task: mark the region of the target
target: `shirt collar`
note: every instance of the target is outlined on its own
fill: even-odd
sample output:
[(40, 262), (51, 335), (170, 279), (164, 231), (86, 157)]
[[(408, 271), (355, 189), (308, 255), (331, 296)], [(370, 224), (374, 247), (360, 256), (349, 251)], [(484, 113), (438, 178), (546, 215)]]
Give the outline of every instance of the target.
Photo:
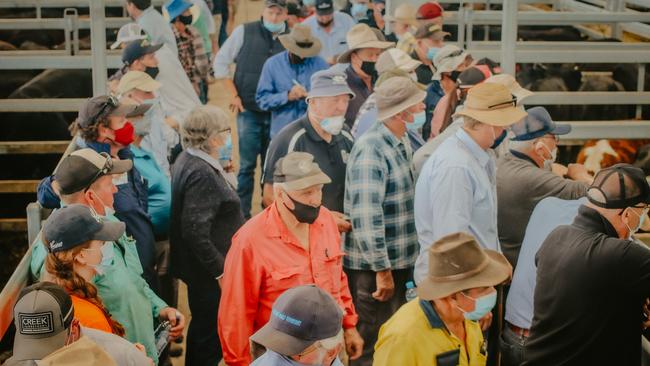
[(152, 157), (151, 153), (134, 145), (132, 146), (131, 147), (131, 153), (132, 151), (134, 157), (137, 158), (151, 159)]
[(430, 301), (419, 299), (419, 304), (427, 319), (431, 328), (446, 328), (443, 322), (435, 310), (433, 306)]
[(391, 146), (392, 147), (396, 147), (400, 145), (400, 144), (404, 144), (404, 139), (408, 136), (406, 132), (401, 140), (400, 138), (399, 138), (394, 135), (383, 122), (379, 121), (377, 121), (378, 128), (381, 134), (385, 141), (387, 141)]
[(354, 84), (350, 86), (354, 89), (363, 88), (364, 90), (368, 90), (368, 89), (365, 83), (357, 74), (352, 67), (351, 63), (345, 70), (347, 76), (348, 84)]
[(305, 130), (307, 134), (310, 139), (317, 142), (324, 141), (325, 141), (316, 131), (312, 125), (310, 119), (309, 121), (308, 112), (307, 112), (300, 118), (300, 122)]
[(525, 154), (515, 150), (509, 150), (509, 151), (513, 156), (522, 160), (527, 161), (533, 164), (534, 166), (538, 167), (537, 163), (536, 163), (532, 158)]
[(474, 139), (461, 127), (456, 133), (457, 138), (466, 146), (469, 151), (478, 161), (482, 166), (487, 166), (490, 160), (490, 155), (478, 145)]
[(618, 238), (618, 233), (611, 223), (598, 212), (592, 208), (583, 205), (579, 208), (578, 215), (575, 219), (573, 224), (578, 227), (599, 233), (605, 234), (611, 237)]
[(185, 150), (189, 154), (205, 161), (206, 162), (219, 172), (219, 173), (226, 181), (232, 188), (236, 190), (237, 184), (236, 180), (233, 179), (233, 175), (225, 172), (220, 162), (208, 154), (201, 150), (196, 149), (192, 148), (188, 148)]

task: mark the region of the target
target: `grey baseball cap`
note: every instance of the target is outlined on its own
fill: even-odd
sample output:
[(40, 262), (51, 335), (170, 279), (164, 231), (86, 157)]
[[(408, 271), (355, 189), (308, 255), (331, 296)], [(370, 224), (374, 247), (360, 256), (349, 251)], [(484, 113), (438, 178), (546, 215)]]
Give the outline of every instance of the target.
[(40, 282), (22, 289), (13, 310), (16, 333), (14, 343), (12, 360), (18, 361), (35, 360), (40, 360), (65, 345), (68, 334), (67, 330), (70, 326), (74, 316), (74, 310), (71, 298), (60, 286), (50, 282)]
[(82, 128), (86, 128), (97, 123), (102, 118), (110, 116), (133, 117), (140, 116), (147, 112), (152, 106), (148, 104), (143, 104), (137, 105), (120, 103), (116, 97), (111, 95), (102, 95), (88, 99), (85, 103), (84, 103), (79, 111), (77, 122)]
[(46, 221), (43, 228), (43, 240), (46, 244), (49, 252), (58, 252), (68, 250), (91, 240), (114, 241), (118, 240), (125, 232), (125, 224), (121, 222), (106, 221), (87, 206), (79, 204), (74, 204), (60, 208), (53, 212)]
[(268, 323), (251, 336), (251, 340), (269, 349), (282, 355), (296, 355), (318, 341), (334, 337), (338, 335), (342, 327), (343, 311), (331, 295), (314, 285), (303, 285), (289, 289), (277, 298), (273, 306), (271, 316)]
[(326, 69), (314, 73), (311, 78), (311, 89), (308, 94), (306, 100), (316, 97), (331, 97), (345, 94), (349, 94), (351, 99), (355, 97), (354, 92), (348, 87), (347, 78), (344, 72), (341, 72), (330, 69)]
[(305, 189), (320, 184), (326, 184), (331, 183), (331, 179), (321, 170), (319, 166), (314, 160), (314, 156), (308, 153), (302, 152), (291, 152), (276, 162), (273, 179), (273, 183), (284, 183), (287, 189), (294, 191)]
[(563, 135), (567, 134), (572, 130), (571, 125), (567, 124), (558, 124), (553, 121), (547, 110), (543, 107), (533, 107), (525, 111), (529, 114), (525, 118), (511, 126), (511, 129), (515, 136), (510, 140), (517, 141), (523, 141), (532, 140), (536, 138), (541, 137), (547, 134), (556, 135)]
[(73, 152), (62, 160), (54, 176), (60, 187), (60, 193), (65, 194), (70, 194), (78, 192), (87, 188), (98, 179), (104, 175), (121, 174), (126, 172), (132, 169), (133, 165), (132, 161), (127, 159), (121, 160), (114, 159), (107, 153), (100, 153), (88, 148), (84, 148)]

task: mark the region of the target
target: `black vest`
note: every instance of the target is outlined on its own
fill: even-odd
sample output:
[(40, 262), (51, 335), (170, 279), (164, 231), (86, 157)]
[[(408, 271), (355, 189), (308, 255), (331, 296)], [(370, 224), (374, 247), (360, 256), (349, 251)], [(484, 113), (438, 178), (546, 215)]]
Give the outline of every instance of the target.
[(268, 58), (285, 50), (277, 38), (274, 39), (272, 33), (267, 30), (263, 25), (262, 21), (258, 20), (244, 24), (244, 39), (240, 51), (235, 60), (237, 66), (234, 76), (234, 82), (243, 105), (246, 110), (261, 112), (255, 100), (256, 91), (263, 65)]

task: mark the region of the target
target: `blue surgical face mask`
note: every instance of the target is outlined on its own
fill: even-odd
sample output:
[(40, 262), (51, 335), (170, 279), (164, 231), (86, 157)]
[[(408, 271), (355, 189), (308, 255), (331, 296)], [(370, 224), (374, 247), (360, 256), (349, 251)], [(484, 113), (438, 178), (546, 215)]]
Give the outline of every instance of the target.
[(421, 112), (416, 114), (413, 114), (413, 122), (411, 123), (406, 123), (407, 128), (410, 130), (418, 130), (423, 126), (426, 121), (426, 115), (425, 110)]
[(307, 7), (311, 7), (315, 6), (316, 0), (303, 0), (303, 5)]
[(368, 9), (368, 8), (367, 4), (361, 3), (356, 3), (352, 5), (351, 10), (351, 14), (356, 18), (362, 18), (366, 16)]
[(220, 147), (218, 152), (219, 156), (219, 160), (224, 161), (230, 161), (232, 157), (232, 139), (231, 134), (228, 134), (228, 135), (225, 142), (223, 146)]
[(471, 312), (467, 312), (459, 307), (457, 308), (464, 313), (464, 317), (469, 320), (477, 321), (484, 317), (486, 314), (492, 310), (496, 303), (497, 297), (497, 291), (492, 291), (491, 293), (475, 299), (461, 292), (462, 295), (475, 301), (475, 309)]
[(285, 29), (285, 24), (284, 22), (276, 23), (267, 22), (266, 20), (263, 20), (263, 24), (264, 26), (269, 32), (274, 33), (280, 33), (284, 31)]
[(427, 59), (431, 60), (432, 62), (439, 49), (441, 49), (436, 47), (432, 47), (428, 49), (427, 54)]

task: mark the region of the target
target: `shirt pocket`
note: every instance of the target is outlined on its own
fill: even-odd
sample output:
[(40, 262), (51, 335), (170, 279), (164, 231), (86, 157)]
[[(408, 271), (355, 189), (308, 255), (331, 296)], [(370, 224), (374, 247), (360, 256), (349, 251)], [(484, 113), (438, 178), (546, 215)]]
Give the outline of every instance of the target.
[(344, 253), (340, 251), (337, 251), (332, 254), (328, 253), (328, 254), (324, 259), (323, 272), (324, 270), (323, 276), (328, 283), (324, 284), (324, 288), (330, 292), (333, 297), (338, 300), (340, 296), (341, 288), (342, 262), (344, 255)]
[(270, 293), (277, 293), (278, 296), (288, 289), (299, 285), (306, 284), (304, 281), (304, 268), (297, 266), (282, 268), (275, 270), (270, 273), (270, 277), (268, 287)]

